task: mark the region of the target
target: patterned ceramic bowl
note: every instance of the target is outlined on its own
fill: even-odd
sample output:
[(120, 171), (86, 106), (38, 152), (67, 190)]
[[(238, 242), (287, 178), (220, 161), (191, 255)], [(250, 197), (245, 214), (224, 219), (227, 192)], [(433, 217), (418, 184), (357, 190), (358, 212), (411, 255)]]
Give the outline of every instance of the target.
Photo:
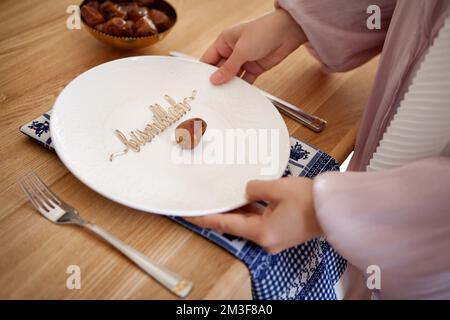
[[(127, 37), (113, 36), (100, 31), (90, 26), (84, 21), (83, 16), (81, 19), (84, 28), (93, 36), (98, 40), (106, 44), (117, 48), (124, 49), (135, 49), (147, 47), (156, 43), (163, 39), (170, 31), (176, 23), (177, 19), (177, 14), (173, 6), (167, 2), (163, 0), (156, 0), (154, 4), (152, 4), (150, 8), (159, 10), (165, 13), (170, 19), (170, 27), (163, 31), (157, 34), (151, 36), (139, 37)], [(84, 5), (90, 1), (86, 0), (80, 4), (80, 8)]]

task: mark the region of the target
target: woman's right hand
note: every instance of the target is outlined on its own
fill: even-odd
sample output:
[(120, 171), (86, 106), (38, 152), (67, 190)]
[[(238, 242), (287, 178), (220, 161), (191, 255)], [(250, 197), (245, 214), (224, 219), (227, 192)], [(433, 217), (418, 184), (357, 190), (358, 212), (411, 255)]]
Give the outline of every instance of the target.
[(211, 76), (211, 82), (216, 85), (220, 85), (229, 81), (235, 76), (245, 71), (243, 79), (249, 83), (253, 83), (259, 75), (270, 69), (278, 64), (301, 45), (307, 41), (307, 39), (302, 29), (292, 17), (285, 10), (278, 9), (257, 19), (230, 28), (222, 32), (216, 40), (207, 50), (201, 59), (203, 62), (221, 67)]

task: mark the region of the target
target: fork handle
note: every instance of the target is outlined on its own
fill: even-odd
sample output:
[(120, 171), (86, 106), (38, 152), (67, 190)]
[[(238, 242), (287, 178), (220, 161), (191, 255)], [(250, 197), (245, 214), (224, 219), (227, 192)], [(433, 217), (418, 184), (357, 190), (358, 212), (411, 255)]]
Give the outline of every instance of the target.
[(126, 244), (102, 228), (92, 223), (87, 223), (82, 225), (103, 239), (118, 250), (148, 274), (176, 295), (183, 298), (187, 296), (191, 290), (193, 285), (190, 281), (184, 279), (179, 275), (169, 270), (162, 266), (155, 263), (141, 253)]

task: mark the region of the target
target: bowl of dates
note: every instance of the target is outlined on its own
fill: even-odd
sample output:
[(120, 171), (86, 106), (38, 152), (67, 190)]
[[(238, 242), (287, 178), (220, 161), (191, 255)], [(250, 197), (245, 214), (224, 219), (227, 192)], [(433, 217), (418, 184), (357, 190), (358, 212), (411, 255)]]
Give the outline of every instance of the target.
[(168, 2), (161, 0), (84, 0), (80, 6), (81, 20), (85, 28), (92, 35), (97, 39), (102, 42), (115, 47), (125, 49), (135, 49), (147, 47), (163, 39), (173, 27), (177, 19), (177, 15), (175, 10)]

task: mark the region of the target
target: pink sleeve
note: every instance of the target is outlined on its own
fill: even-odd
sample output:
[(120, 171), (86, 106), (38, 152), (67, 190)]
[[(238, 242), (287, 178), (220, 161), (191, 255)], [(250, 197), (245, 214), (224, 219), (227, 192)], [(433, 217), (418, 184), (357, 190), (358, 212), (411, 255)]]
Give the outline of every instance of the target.
[(370, 173), (328, 173), (318, 176), (314, 183), (314, 198), (317, 215), (325, 235), (332, 246), (361, 271), (365, 273), (368, 266), (375, 265), (381, 268), (381, 298), (450, 298), (450, 158), (441, 157), (422, 160), (403, 167), (386, 171)]
[(367, 8), (373, 4), (373, 0), (276, 0), (276, 6), (285, 9), (298, 23), (303, 29), (309, 41), (308, 47), (313, 55), (320, 60), (325, 70), (332, 71), (344, 71), (352, 69), (366, 62), (376, 55), (381, 51), (387, 32), (388, 27), (396, 4), (396, 0), (380, 0), (375, 2), (381, 8), (381, 30), (368, 30), (366, 23), (368, 17)]

